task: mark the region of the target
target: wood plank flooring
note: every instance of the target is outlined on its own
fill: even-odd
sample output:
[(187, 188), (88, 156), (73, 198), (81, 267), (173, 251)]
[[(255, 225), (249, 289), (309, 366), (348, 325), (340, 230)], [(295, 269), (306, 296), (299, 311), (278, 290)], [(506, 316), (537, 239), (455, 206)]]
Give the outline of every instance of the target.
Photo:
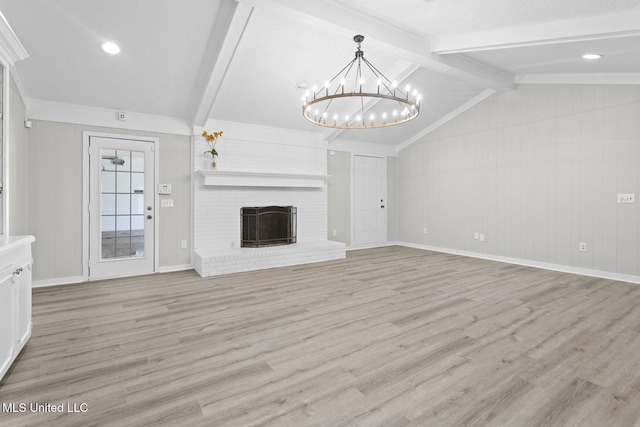
[[(350, 251), (346, 260), (203, 279), (192, 271), (36, 289), (33, 294), (33, 336), (19, 360), (0, 385), (0, 404), (27, 404), (25, 413), (0, 412), (0, 426), (393, 426), (640, 426), (640, 285), (568, 274), (401, 247)], [(86, 404), (86, 412), (30, 412), (30, 403), (76, 405)]]

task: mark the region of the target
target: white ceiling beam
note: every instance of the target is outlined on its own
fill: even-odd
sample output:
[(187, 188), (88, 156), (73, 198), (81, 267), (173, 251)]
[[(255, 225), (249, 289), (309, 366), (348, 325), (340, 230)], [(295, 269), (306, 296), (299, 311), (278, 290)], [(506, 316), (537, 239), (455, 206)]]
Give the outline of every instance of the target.
[[(249, 4), (227, 1), (221, 3), (221, 8), (225, 9), (216, 15), (227, 21), (226, 15), (233, 14), (228, 27), (222, 23), (217, 22), (211, 35), (210, 42), (205, 57), (212, 58), (213, 65), (205, 68), (211, 70), (205, 78), (204, 90), (200, 91), (202, 95), (199, 100), (193, 123), (194, 127), (200, 127), (205, 126), (220, 88), (253, 11), (253, 7)], [(223, 38), (222, 44), (218, 41)]]
[(460, 60), (453, 64), (437, 55), (432, 54), (430, 47), (430, 39), (420, 39), (403, 31), (371, 18), (323, 0), (308, 1), (292, 0), (237, 0), (240, 2), (281, 15), (322, 31), (352, 39), (355, 34), (363, 34), (367, 39), (367, 44), (387, 53), (419, 65), (430, 70), (442, 73), (467, 81), (483, 85), (498, 90), (512, 90), (515, 86), (514, 77), (481, 64), (470, 61)]
[(578, 74), (574, 73), (572, 74), (545, 74), (523, 75), (516, 75), (516, 82), (519, 84), (580, 84), (603, 85), (609, 84), (620, 85), (640, 85), (640, 73), (598, 73)]
[(640, 10), (623, 14), (608, 15), (552, 22), (535, 25), (521, 26), (516, 29), (512, 28), (505, 28), (488, 31), (447, 36), (441, 39), (433, 40), (431, 46), (433, 52), (442, 55), (508, 48), (533, 46), (572, 42), (625, 37), (640, 35)]

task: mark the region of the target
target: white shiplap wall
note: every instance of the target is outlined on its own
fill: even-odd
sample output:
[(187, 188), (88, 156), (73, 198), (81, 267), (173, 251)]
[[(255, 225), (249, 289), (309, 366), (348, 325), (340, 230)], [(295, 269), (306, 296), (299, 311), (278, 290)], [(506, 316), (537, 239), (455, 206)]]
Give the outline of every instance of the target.
[[(638, 277), (640, 273), (640, 210), (637, 204), (616, 204), (617, 193), (634, 193), (640, 197), (640, 90), (638, 85), (524, 85), (512, 92), (496, 94), (399, 153), (397, 162), (398, 216), (398, 241), (432, 247)], [(474, 239), (474, 231), (486, 235), (486, 243)], [(578, 242), (587, 242), (588, 252), (578, 252)], [(428, 227), (428, 234), (422, 234), (423, 227)]]

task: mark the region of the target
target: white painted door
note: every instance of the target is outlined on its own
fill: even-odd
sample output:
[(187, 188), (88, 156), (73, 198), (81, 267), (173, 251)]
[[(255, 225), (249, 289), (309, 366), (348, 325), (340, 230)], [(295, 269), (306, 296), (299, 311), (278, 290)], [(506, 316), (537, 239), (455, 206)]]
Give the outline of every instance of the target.
[(154, 197), (154, 146), (152, 142), (107, 137), (89, 136), (89, 251), (88, 274), (90, 280), (102, 278), (152, 273), (154, 269), (155, 202)]
[(355, 218), (354, 222), (355, 232), (355, 244), (359, 245), (386, 242), (386, 224), (387, 220), (386, 209), (386, 171), (383, 158), (363, 156), (355, 156), (354, 157), (354, 168)]

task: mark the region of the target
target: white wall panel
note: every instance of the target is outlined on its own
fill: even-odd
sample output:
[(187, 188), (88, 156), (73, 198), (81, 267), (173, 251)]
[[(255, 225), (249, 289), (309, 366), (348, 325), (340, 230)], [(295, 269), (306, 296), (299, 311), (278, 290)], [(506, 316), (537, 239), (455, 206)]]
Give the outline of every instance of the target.
[(26, 135), (24, 126), (25, 114), (25, 105), (12, 77), (10, 84), (9, 99), (9, 128), (10, 128), (8, 141), (4, 142), (8, 144), (10, 162), (8, 166), (9, 174), (9, 184), (5, 193), (9, 195), (9, 229), (7, 235), (23, 235), (28, 233), (28, 219), (25, 213), (29, 194), (28, 183), (29, 160), (32, 155), (26, 142)]
[(159, 138), (160, 164), (160, 182), (172, 184), (174, 208), (164, 208), (158, 213), (159, 229), (160, 268), (168, 268), (190, 264), (190, 250), (180, 248), (181, 240), (186, 240), (190, 246), (191, 214), (191, 137), (185, 136), (155, 133), (63, 123), (33, 120), (33, 127), (27, 131), (27, 141), (31, 154), (29, 161), (29, 193), (28, 207), (21, 213), (29, 218), (28, 232), (37, 238), (33, 245), (34, 267), (34, 280), (49, 282), (59, 279), (82, 277), (82, 223), (83, 217), (82, 194), (82, 131), (88, 131), (132, 135), (153, 136)]
[[(328, 239), (331, 240), (345, 243), (346, 246), (351, 246), (351, 196), (352, 192), (351, 175), (351, 154), (348, 152), (332, 150), (334, 154), (328, 154), (327, 160), (328, 174), (330, 177), (327, 184), (328, 204)], [(333, 230), (336, 230), (336, 236), (333, 236)]]
[[(590, 85), (524, 85), (512, 92), (495, 94), (419, 141), (399, 152), (397, 161), (398, 203), (398, 240), (423, 245), (636, 276), (640, 275), (640, 204), (616, 204), (617, 193), (640, 193), (640, 103), (638, 86)], [(487, 242), (474, 240), (474, 232), (485, 234)], [(587, 242), (588, 252), (578, 251), (578, 242)], [(429, 234), (423, 235), (422, 227), (428, 227)]]

